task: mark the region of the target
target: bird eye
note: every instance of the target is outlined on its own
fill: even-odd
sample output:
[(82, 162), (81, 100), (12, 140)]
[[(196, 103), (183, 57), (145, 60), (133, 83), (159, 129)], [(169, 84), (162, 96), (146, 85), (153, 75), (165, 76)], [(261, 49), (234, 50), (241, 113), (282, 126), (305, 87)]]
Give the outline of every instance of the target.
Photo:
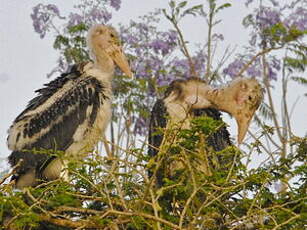
[(252, 98), (250, 95), (248, 98), (251, 102)]
[(115, 36), (112, 32), (110, 36), (113, 38), (115, 38)]

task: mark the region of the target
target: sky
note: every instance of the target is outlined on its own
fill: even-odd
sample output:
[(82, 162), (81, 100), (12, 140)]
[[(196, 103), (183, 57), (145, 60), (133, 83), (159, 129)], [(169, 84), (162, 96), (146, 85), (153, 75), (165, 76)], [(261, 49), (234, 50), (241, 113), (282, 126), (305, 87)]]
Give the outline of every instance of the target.
[[(66, 14), (73, 9), (73, 1), (53, 0), (55, 1), (29, 0), (25, 1), (15, 0), (0, 0), (0, 161), (8, 156), (10, 152), (6, 146), (7, 131), (12, 122), (15, 118), (25, 107), (30, 99), (35, 96), (34, 91), (50, 80), (45, 77), (55, 65), (56, 60), (58, 56), (57, 52), (52, 48), (53, 36), (48, 36), (44, 39), (40, 39), (38, 34), (34, 32), (30, 15), (33, 7), (39, 3), (52, 3), (58, 5), (62, 13)], [(242, 48), (247, 43), (248, 33), (241, 24), (243, 17), (246, 13), (246, 9), (242, 1), (233, 1), (233, 7), (224, 10), (220, 17), (224, 21), (216, 27), (216, 31), (222, 31), (226, 40), (225, 44), (221, 44), (217, 52), (222, 53), (230, 43), (232, 47)], [(151, 11), (155, 8), (167, 8), (167, 0), (122, 0), (122, 6), (120, 10), (114, 13), (111, 22), (116, 28), (117, 23), (127, 24), (130, 19), (134, 19)], [(289, 88), (289, 104), (296, 102), (292, 117), (294, 133), (299, 136), (305, 135), (307, 128), (307, 102), (306, 97), (302, 96), (307, 90), (296, 84), (291, 84)], [(189, 17), (182, 24), (182, 26), (186, 40), (192, 42), (199, 42), (206, 39), (207, 29), (205, 21)], [(273, 97), (277, 107), (280, 105), (280, 90), (274, 90)], [(159, 26), (166, 28), (170, 27), (169, 23), (164, 19)], [(231, 122), (230, 132), (234, 136), (237, 128)], [(203, 3), (205, 1), (197, 0), (193, 0), (193, 4)], [(276, 83), (276, 88), (279, 88), (280, 83)], [(0, 164), (0, 171), (4, 166)]]

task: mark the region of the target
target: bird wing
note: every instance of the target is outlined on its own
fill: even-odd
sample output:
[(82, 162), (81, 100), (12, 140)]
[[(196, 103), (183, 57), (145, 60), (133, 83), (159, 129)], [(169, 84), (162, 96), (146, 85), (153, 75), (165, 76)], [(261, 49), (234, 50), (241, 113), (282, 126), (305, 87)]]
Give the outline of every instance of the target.
[[(163, 129), (167, 127), (167, 122), (168, 112), (163, 100), (159, 99), (154, 105), (151, 114), (149, 126), (149, 130), (148, 143), (149, 143), (148, 150), (148, 154), (151, 158), (157, 155), (159, 151), (160, 146), (162, 143), (164, 135), (163, 134)], [(210, 135), (207, 139), (207, 144), (212, 147), (216, 151), (220, 151), (224, 149), (232, 144), (230, 140), (230, 135), (228, 131), (225, 126), (223, 126)], [(222, 120), (221, 113), (217, 110), (213, 108), (206, 108), (204, 109), (194, 109), (193, 112), (194, 116), (207, 116), (212, 118), (216, 120)], [(164, 162), (162, 162), (156, 174), (157, 183), (162, 186), (162, 180), (165, 176), (163, 173), (166, 166)], [(148, 175), (151, 177), (154, 173), (152, 167), (149, 167), (148, 171)], [(221, 164), (224, 164), (224, 159), (218, 159)]]
[[(14, 150), (9, 157), (9, 161), (12, 166), (16, 165), (20, 159), (23, 159), (23, 164), (19, 171), (25, 171), (29, 169), (43, 164), (51, 157), (47, 154), (36, 154), (30, 151), (34, 149), (38, 150), (42, 149), (47, 150), (60, 150), (64, 151), (75, 141), (77, 129), (87, 122), (86, 127), (91, 127), (95, 121), (99, 108), (107, 97), (104, 93), (104, 85), (94, 77), (88, 74), (84, 65), (74, 65), (68, 73), (63, 74), (58, 78), (45, 85), (45, 87), (36, 91), (39, 95), (30, 101), (26, 108), (15, 120), (9, 130), (8, 145), (11, 150)], [(82, 139), (82, 134), (77, 136)], [(83, 132), (88, 131), (84, 128)]]
[[(168, 112), (163, 100), (159, 99), (155, 104), (152, 110), (150, 119), (148, 143), (149, 143), (148, 155), (152, 157), (157, 155), (160, 146), (163, 140), (163, 133), (161, 129), (166, 128)], [(208, 138), (208, 145), (212, 147), (216, 151), (220, 151), (232, 144), (230, 139), (230, 135), (228, 131), (225, 126), (223, 126), (211, 135)], [(197, 109), (193, 110), (194, 116), (207, 116), (212, 118), (216, 120), (222, 120), (221, 114), (217, 109), (211, 108), (206, 108), (204, 109)]]
[(151, 158), (152, 157), (156, 156), (159, 151), (159, 148), (163, 140), (163, 131), (162, 129), (166, 128), (167, 122), (167, 118), (168, 114), (167, 109), (162, 99), (158, 99), (154, 105), (151, 114), (149, 126), (149, 132), (148, 141), (149, 145), (148, 150), (148, 154)]
[[(230, 135), (226, 127), (227, 126), (222, 126), (217, 130), (210, 135), (207, 139), (207, 144), (215, 150), (213, 151), (220, 151), (231, 145), (232, 145), (230, 138)], [(218, 121), (222, 120), (221, 116), (221, 112), (214, 108), (206, 108), (204, 109), (197, 109), (193, 110), (194, 116), (205, 116), (213, 118), (214, 120), (218, 120)]]

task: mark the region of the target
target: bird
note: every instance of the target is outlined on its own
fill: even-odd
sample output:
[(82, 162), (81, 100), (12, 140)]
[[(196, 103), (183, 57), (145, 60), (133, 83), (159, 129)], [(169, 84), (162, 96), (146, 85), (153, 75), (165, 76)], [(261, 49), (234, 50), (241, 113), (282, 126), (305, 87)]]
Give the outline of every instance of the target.
[[(165, 92), (164, 98), (157, 100), (152, 109), (149, 123), (148, 146), (148, 155), (151, 161), (157, 156), (163, 147), (169, 141), (165, 139), (175, 140), (173, 136), (167, 134), (167, 129), (189, 129), (191, 126), (190, 122), (193, 117), (200, 116), (208, 116), (216, 120), (221, 120), (221, 111), (226, 112), (233, 116), (236, 120), (238, 125), (238, 144), (241, 144), (245, 136), (252, 117), (262, 101), (262, 91), (261, 86), (256, 79), (239, 77), (225, 86), (218, 88), (212, 88), (202, 79), (193, 77), (185, 80), (176, 80), (172, 82)], [(231, 145), (230, 134), (224, 125), (207, 138), (207, 145), (211, 146), (214, 151), (220, 151)], [(158, 186), (163, 185), (163, 177), (168, 176), (164, 171), (168, 167), (173, 167), (167, 163), (164, 166), (163, 161), (155, 173)], [(149, 173), (150, 178), (154, 173), (152, 162), (149, 162)]]
[(94, 147), (101, 138), (111, 118), (111, 109), (112, 89), (111, 84), (115, 67), (118, 66), (127, 77), (134, 77), (129, 65), (127, 59), (122, 50), (120, 42), (119, 36), (113, 27), (98, 24), (91, 27), (88, 32), (87, 39), (87, 44), (93, 61), (88, 61), (73, 65), (67, 72), (63, 73), (59, 77), (44, 85), (44, 87), (35, 91), (38, 95), (30, 101), (26, 107), (17, 117), (13, 122), (8, 131), (7, 143), (8, 147), (12, 151), (8, 158), (8, 162), (12, 167), (17, 166), (12, 177), (15, 183), (15, 188), (22, 188), (30, 186), (35, 186), (43, 181), (51, 181), (63, 176), (63, 170), (67, 162), (63, 162), (60, 158), (54, 155), (58, 152), (63, 153), (66, 158), (75, 157), (80, 158), (92, 151)]

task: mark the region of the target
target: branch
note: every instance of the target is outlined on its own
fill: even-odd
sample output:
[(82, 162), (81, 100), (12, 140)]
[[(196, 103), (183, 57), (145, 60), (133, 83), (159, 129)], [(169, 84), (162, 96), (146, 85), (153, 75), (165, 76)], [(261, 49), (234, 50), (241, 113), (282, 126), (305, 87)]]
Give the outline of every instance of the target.
[(59, 226), (71, 228), (77, 229), (75, 228), (86, 227), (84, 226), (94, 228), (100, 227), (102, 226), (98, 226), (92, 222), (85, 221), (81, 220), (75, 221), (64, 219), (52, 218), (51, 216), (47, 215), (41, 215), (40, 218), (43, 221), (45, 221)]
[(258, 57), (270, 52), (270, 51), (275, 50), (277, 50), (283, 48), (282, 45), (281, 47), (269, 48), (263, 50), (257, 54), (246, 64), (245, 64), (236, 76), (236, 77), (240, 77), (248, 68)]
[(157, 221), (166, 225), (174, 229), (184, 230), (184, 228), (180, 228), (179, 226), (172, 223), (164, 219), (150, 215), (145, 213), (135, 212), (125, 212), (114, 210), (110, 210), (106, 212), (102, 215), (102, 218), (104, 218), (109, 215), (114, 214), (126, 216), (139, 216), (156, 221)]
[(4, 175), (0, 182), (0, 185), (2, 185), (6, 180), (7, 179), (15, 173), (16, 169), (20, 166), (23, 161), (21, 158), (18, 163), (12, 168), (11, 172)]
[(206, 74), (207, 78), (206, 80), (210, 79), (211, 78), (210, 74), (211, 76), (211, 43), (213, 24), (214, 11), (215, 9), (212, 5), (211, 3), (210, 6), (210, 10), (208, 24), (208, 37), (207, 56), (208, 56), (207, 61), (207, 69)]
[(301, 215), (297, 215), (293, 216), (284, 222), (274, 227), (272, 230), (276, 230), (281, 228), (280, 227), (289, 223), (292, 221), (301, 217)]
[(188, 60), (190, 68), (190, 75), (193, 77), (197, 77), (197, 75), (195, 71), (195, 65), (193, 61), (186, 45), (186, 43), (184, 39), (183, 35), (178, 25), (178, 23), (174, 18), (168, 17), (166, 16), (167, 19), (172, 23), (176, 30), (179, 36), (179, 45), (180, 45), (182, 49), (180, 49), (184, 55), (185, 55)]

